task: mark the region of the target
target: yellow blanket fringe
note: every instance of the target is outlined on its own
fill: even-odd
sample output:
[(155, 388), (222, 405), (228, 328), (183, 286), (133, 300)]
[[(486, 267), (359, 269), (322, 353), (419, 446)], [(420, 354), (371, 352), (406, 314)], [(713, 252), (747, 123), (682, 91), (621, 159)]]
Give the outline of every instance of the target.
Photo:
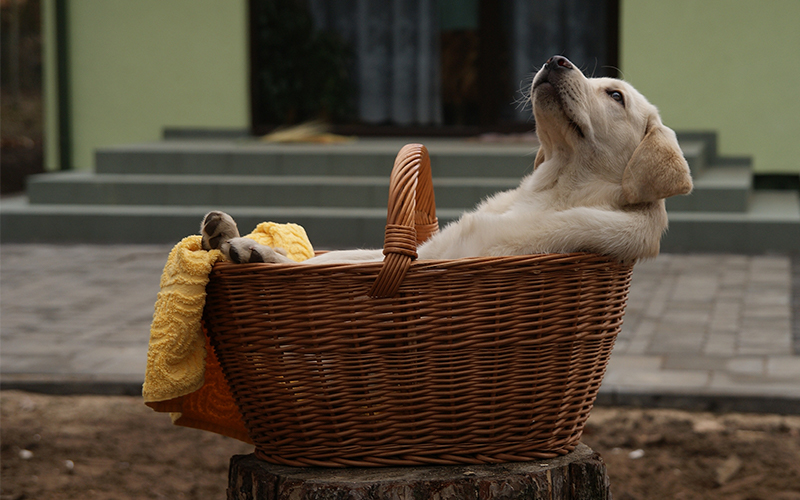
[[(174, 424), (212, 431), (247, 442), (251, 442), (215, 355), (202, 326), (202, 315), (206, 296), (205, 289), (213, 264), (226, 259), (219, 250), (206, 251), (202, 249), (200, 235), (186, 237), (174, 247), (170, 253), (163, 271), (152, 324), (143, 392), (145, 403), (157, 411), (172, 413)], [(253, 232), (246, 236), (264, 245), (286, 249), (289, 258), (299, 262), (314, 256), (313, 249), (303, 228), (295, 224), (280, 224), (266, 222), (258, 225)]]

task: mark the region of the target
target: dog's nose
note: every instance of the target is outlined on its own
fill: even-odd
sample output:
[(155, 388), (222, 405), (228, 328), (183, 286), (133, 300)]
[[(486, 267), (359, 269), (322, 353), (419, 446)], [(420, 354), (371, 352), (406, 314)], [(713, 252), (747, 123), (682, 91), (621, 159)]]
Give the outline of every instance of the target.
[(574, 67), (572, 63), (566, 58), (562, 56), (557, 55), (548, 59), (546, 63), (547, 68), (551, 70), (562, 68), (568, 70)]

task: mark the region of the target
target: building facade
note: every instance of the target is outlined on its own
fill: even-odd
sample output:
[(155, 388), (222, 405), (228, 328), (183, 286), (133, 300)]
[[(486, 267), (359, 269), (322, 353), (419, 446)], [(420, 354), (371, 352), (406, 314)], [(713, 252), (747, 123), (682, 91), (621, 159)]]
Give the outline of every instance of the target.
[[(377, 42), (361, 43), (348, 26), (356, 57), (373, 57), (359, 61), (361, 74), (355, 80), (356, 122), (396, 125), (415, 123), (442, 127), (469, 119), (489, 130), (492, 124), (527, 123), (512, 98), (485, 76), (498, 63), (497, 78), (515, 91), (525, 85), (522, 73), (535, 71), (539, 48), (565, 54), (588, 73), (600, 74), (611, 66), (660, 108), (664, 122), (678, 131), (712, 131), (718, 134), (720, 155), (752, 158), (754, 173), (800, 173), (800, 101), (793, 96), (800, 84), (800, 4), (794, 0), (670, 0), (618, 0), (585, 18), (577, 27), (570, 24), (590, 7), (603, 2), (510, 0), (502, 2), (452, 2), (428, 0), (392, 0), (382, 15), (394, 19), (416, 13), (413, 30), (406, 26), (382, 35), (387, 37), (413, 36), (425, 51), (388, 59)], [(250, 130), (253, 126), (253, 3), (245, 0), (218, 2), (211, 0), (78, 0), (43, 0), (43, 22), (47, 168), (93, 169), (93, 153), (97, 147), (159, 140), (166, 127)], [(502, 45), (507, 62), (475, 54), (479, 96), (497, 89), (496, 102), (510, 101), (506, 110), (492, 108), (471, 118), (447, 107), (454, 77), (442, 72), (447, 55), (441, 46), (444, 30), (480, 30), (488, 16), (496, 24), (494, 41)], [(412, 94), (394, 91), (385, 102), (379, 91), (395, 79), (376, 69), (405, 63), (414, 65), (413, 86), (424, 89)], [(315, 25), (336, 30), (329, 1), (309, 1)], [(367, 16), (370, 0), (336, 2)], [(499, 12), (485, 10), (487, 4), (498, 5)], [(576, 43), (569, 34), (584, 33)], [(491, 42), (493, 32), (479, 34)], [(370, 89), (369, 82), (385, 82)], [(556, 30), (548, 36), (544, 28)], [(409, 101), (414, 110), (403, 107)]]

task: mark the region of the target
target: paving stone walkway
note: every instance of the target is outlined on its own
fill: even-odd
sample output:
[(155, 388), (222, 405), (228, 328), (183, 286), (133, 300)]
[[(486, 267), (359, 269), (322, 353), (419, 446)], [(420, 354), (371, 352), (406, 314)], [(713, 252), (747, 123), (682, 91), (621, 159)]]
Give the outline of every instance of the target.
[[(798, 351), (798, 261), (785, 256), (693, 255), (665, 254), (654, 260), (636, 264), (625, 320), (602, 386), (599, 402), (800, 413), (800, 355)], [(139, 393), (143, 379), (149, 333), (160, 274), (170, 247), (161, 245), (90, 246), (18, 245), (0, 244), (0, 375), (3, 388), (25, 388), (56, 392)]]
[(607, 393), (628, 394), (635, 393), (677, 398), (682, 396), (715, 397), (718, 402), (733, 398), (751, 398), (751, 406), (758, 403), (758, 399), (800, 399), (800, 359), (793, 331), (794, 314), (793, 291), (792, 260), (783, 256), (696, 255), (663, 254), (653, 261), (639, 263), (635, 268), (623, 329), (618, 339), (603, 386)]

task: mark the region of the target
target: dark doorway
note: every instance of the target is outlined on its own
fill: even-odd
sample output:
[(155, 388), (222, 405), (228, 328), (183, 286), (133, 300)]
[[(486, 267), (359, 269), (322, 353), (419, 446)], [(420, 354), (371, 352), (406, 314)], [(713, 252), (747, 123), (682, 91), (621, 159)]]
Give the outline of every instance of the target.
[(565, 54), (590, 76), (617, 76), (619, 0), (250, 0), (252, 128), (257, 135), (276, 127), (316, 119), (328, 121), (337, 132), (362, 135), (470, 135), (485, 132), (519, 132), (533, 129), (526, 97), (532, 75), (550, 55)]
[(443, 0), (440, 4), (440, 59), (442, 91), (443, 125), (451, 127), (493, 127), (513, 120), (509, 113), (518, 97), (511, 81), (509, 53), (509, 41), (506, 35), (507, 3), (485, 0), (466, 0), (462, 2)]

